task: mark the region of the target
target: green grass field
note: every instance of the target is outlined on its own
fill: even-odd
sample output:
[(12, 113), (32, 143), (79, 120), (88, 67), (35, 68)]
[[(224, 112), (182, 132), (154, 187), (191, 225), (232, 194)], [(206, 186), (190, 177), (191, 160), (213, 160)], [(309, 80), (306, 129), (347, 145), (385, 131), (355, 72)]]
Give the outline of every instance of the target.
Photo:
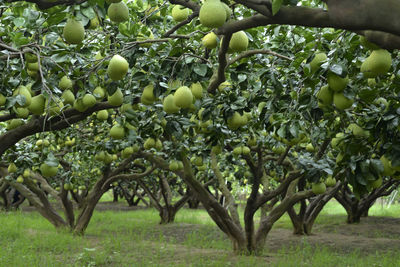
[[(400, 266), (400, 256), (397, 252), (398, 231), (386, 237), (385, 226), (372, 236), (368, 233), (363, 234), (362, 229), (368, 225), (367, 223), (349, 226), (345, 224), (345, 212), (337, 203), (329, 203), (317, 221), (315, 234), (309, 237), (298, 237), (291, 235), (291, 225), (287, 216), (283, 217), (271, 232), (271, 244), (267, 243), (265, 253), (261, 256), (237, 256), (232, 253), (230, 242), (209, 218), (204, 210), (183, 210), (178, 213), (175, 223), (162, 226), (158, 224), (159, 218), (156, 210), (116, 211), (96, 211), (84, 237), (74, 236), (67, 232), (58, 231), (36, 212), (18, 212), (0, 213), (0, 266), (14, 267), (21, 266), (80, 266), (251, 266)], [(395, 205), (388, 209), (376, 204), (371, 211), (371, 215), (399, 217), (400, 205)], [(360, 228), (353, 241), (342, 249), (327, 242), (333, 238), (351, 237), (348, 229), (355, 229)], [(357, 238), (361, 238), (360, 244), (367, 242), (372, 246), (365, 250), (358, 245)], [(345, 235), (335, 237), (333, 232), (347, 229)]]

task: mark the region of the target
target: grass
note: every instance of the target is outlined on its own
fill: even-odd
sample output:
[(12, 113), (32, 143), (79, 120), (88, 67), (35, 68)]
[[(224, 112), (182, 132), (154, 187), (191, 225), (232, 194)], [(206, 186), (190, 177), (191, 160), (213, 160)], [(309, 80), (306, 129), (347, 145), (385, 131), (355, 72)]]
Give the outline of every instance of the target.
[[(149, 209), (133, 211), (111, 211), (95, 212), (92, 220), (84, 237), (73, 236), (68, 232), (55, 230), (52, 225), (35, 212), (24, 213), (20, 212), (0, 213), (0, 267), (37, 266), (80, 266), (225, 266), (383, 266), (400, 266), (400, 255), (388, 250), (379, 250), (375, 253), (366, 254), (354, 247), (353, 251), (346, 253), (338, 251), (323, 245), (315, 247), (309, 243), (307, 238), (303, 238), (303, 243), (294, 245), (284, 244), (278, 250), (268, 250), (261, 256), (237, 256), (232, 254), (230, 241), (226, 237), (215, 225), (204, 210), (183, 210), (177, 213), (176, 223), (162, 226), (158, 224), (159, 220), (157, 211)], [(345, 217), (344, 211), (337, 203), (333, 202), (328, 204), (318, 219), (317, 224), (329, 225), (334, 224), (343, 224)], [(375, 205), (371, 211), (371, 215), (398, 216), (400, 209), (399, 205), (392, 205), (390, 209), (382, 209), (380, 205)], [(273, 229), (291, 229), (291, 222), (285, 215)]]

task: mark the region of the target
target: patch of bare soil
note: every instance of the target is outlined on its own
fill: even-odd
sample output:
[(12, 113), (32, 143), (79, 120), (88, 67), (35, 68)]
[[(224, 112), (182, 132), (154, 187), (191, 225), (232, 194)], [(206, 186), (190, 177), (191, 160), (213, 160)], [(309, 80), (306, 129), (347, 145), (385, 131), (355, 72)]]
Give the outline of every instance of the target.
[[(271, 251), (277, 251), (283, 247), (294, 246), (301, 246), (305, 244), (315, 247), (328, 247), (340, 253), (347, 253), (352, 252), (356, 249), (363, 254), (374, 253), (378, 251), (383, 251), (398, 250), (400, 247), (400, 219), (388, 217), (367, 217), (357, 224), (346, 224), (346, 223), (331, 225), (316, 225), (312, 235), (308, 236), (299, 236), (293, 235), (291, 230), (285, 229), (273, 229), (268, 237), (267, 246)], [(346, 219), (343, 215), (343, 221)]]

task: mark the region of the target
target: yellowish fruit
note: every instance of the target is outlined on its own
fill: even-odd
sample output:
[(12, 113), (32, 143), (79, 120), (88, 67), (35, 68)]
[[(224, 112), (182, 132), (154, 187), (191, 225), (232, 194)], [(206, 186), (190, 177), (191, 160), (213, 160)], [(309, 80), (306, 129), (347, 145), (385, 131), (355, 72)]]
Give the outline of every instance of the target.
[(28, 89), (24, 86), (20, 86), (16, 91), (17, 95), (21, 96), (25, 99), (25, 103), (22, 105), (19, 106), (23, 107), (27, 107), (31, 104), (31, 100), (32, 98), (31, 94)]
[(145, 149), (150, 149), (155, 147), (156, 141), (155, 142), (154, 138), (149, 138), (145, 141), (144, 146)]
[(382, 155), (380, 159), (381, 162), (384, 168), (384, 170), (382, 174), (386, 176), (390, 176), (394, 174), (395, 171), (393, 169), (391, 163), (392, 162), (388, 160), (385, 156), (386, 155)]
[(93, 94), (96, 98), (100, 100), (104, 99), (105, 95), (106, 97), (106, 93), (105, 89), (99, 86), (98, 86), (94, 89)]
[(350, 125), (349, 123), (348, 129), (352, 132), (354, 136), (361, 137), (368, 137), (368, 135), (369, 135), (367, 131), (366, 131), (362, 128), (356, 124), (355, 123), (351, 123)]
[(312, 73), (316, 72), (321, 65), (327, 60), (327, 55), (324, 53), (316, 53), (314, 57), (309, 64), (310, 66), (311, 73)]
[(82, 102), (85, 107), (88, 108), (93, 107), (96, 103), (96, 99), (93, 95), (89, 94), (85, 94), (83, 98), (82, 97)]
[(80, 98), (81, 99), (76, 99), (73, 104), (73, 108), (79, 111), (79, 112), (83, 112), (87, 110), (87, 108), (83, 103), (82, 99)]
[(337, 109), (342, 110), (343, 110), (347, 109), (351, 107), (354, 101), (352, 99), (348, 98), (341, 93), (334, 93), (333, 100), (334, 103)]
[(331, 90), (338, 93), (338, 92), (342, 92), (346, 87), (349, 81), (348, 77), (343, 78), (336, 74), (332, 72), (329, 72), (327, 76), (327, 79), (329, 87)]
[(63, 100), (63, 102), (65, 105), (70, 104), (68, 105), (73, 105), (75, 100), (75, 97), (71, 90), (65, 90), (62, 95), (61, 97)]
[(221, 26), (225, 23), (226, 19), (226, 11), (224, 7), (219, 0), (211, 0), (204, 2), (200, 9), (199, 14), (200, 22), (203, 26), (211, 28), (217, 28)]
[(40, 115), (44, 113), (46, 99), (45, 99), (44, 95), (41, 94), (33, 97), (32, 98), (31, 103), (28, 108), (31, 113), (35, 115)]
[(174, 94), (174, 101), (176, 106), (182, 108), (190, 108), (192, 104), (193, 100), (193, 95), (190, 89), (186, 86), (180, 86), (182, 87), (178, 88)]
[(193, 96), (197, 99), (201, 99), (202, 97), (203, 92), (203, 88), (200, 82), (196, 82), (198, 83), (193, 83), (190, 88)]
[(122, 91), (118, 88), (114, 93), (114, 94), (108, 96), (108, 103), (113, 106), (119, 106), (123, 104), (123, 96)]
[(179, 22), (183, 21), (187, 19), (189, 15), (189, 9), (179, 5), (175, 5), (172, 10), (171, 14), (174, 20), (174, 21)]
[(243, 31), (238, 31), (240, 32), (233, 33), (231, 39), (229, 43), (229, 48), (234, 52), (241, 52), (247, 50), (248, 45), (249, 41), (247, 36), (245, 32)]
[(5, 104), (7, 99), (6, 98), (3, 94), (0, 93), (0, 106), (4, 106)]
[(8, 173), (15, 173), (17, 170), (17, 168), (15, 164), (14, 163), (10, 163), (8, 167)]
[(326, 187), (325, 183), (312, 183), (312, 192), (315, 194), (322, 194), (326, 192)]
[(153, 92), (154, 88), (155, 87), (151, 84), (148, 84), (143, 90), (141, 97), (141, 102), (146, 105), (151, 105), (156, 99), (156, 98)]
[(66, 42), (72, 44), (80, 44), (84, 40), (85, 34), (85, 30), (81, 22), (76, 20), (72, 18), (68, 19), (66, 24), (63, 30), (63, 36)]
[(322, 86), (320, 90), (318, 91), (317, 96), (318, 100), (324, 105), (328, 106), (332, 104), (333, 100), (333, 92), (330, 90), (328, 85), (324, 85), (326, 86)]
[(125, 58), (119, 55), (114, 55), (110, 61), (108, 67), (107, 71), (108, 75), (111, 79), (115, 81), (123, 79), (127, 73), (129, 68), (129, 65)]
[(103, 120), (103, 121), (108, 119), (109, 114), (107, 110), (101, 110), (97, 112), (97, 116), (96, 114), (97, 119), (102, 120)]
[(217, 47), (217, 35), (213, 32), (211, 32), (207, 34), (202, 38), (202, 42), (203, 46), (209, 49), (213, 49)]
[(63, 76), (60, 80), (58, 84), (58, 87), (62, 90), (71, 90), (73, 86), (73, 84), (72, 80), (67, 77), (68, 76)]
[(17, 183), (23, 183), (24, 181), (24, 180), (23, 176), (19, 175), (16, 180)]
[(179, 112), (180, 108), (176, 106), (174, 100), (174, 96), (171, 94), (164, 98), (163, 103), (163, 109), (167, 114), (171, 114), (174, 113)]
[(117, 3), (112, 3), (109, 7), (107, 13), (111, 21), (118, 23), (120, 23), (128, 20), (129, 18), (129, 10), (126, 4), (122, 1)]
[(373, 78), (379, 75), (381, 75), (386, 74), (389, 70), (391, 66), (392, 62), (391, 54), (386, 50), (384, 49), (378, 49), (373, 51), (372, 51), (371, 55), (362, 63), (361, 67), (361, 71), (364, 75), (364, 77), (369, 78)]
[(110, 136), (114, 139), (122, 139), (125, 135), (125, 131), (124, 127), (121, 127), (123, 126), (116, 124), (118, 125), (114, 125), (110, 130)]
[(56, 175), (58, 171), (58, 167), (56, 166), (50, 166), (45, 163), (42, 163), (40, 166), (40, 170), (42, 174), (42, 176), (47, 177), (45, 178), (51, 177)]

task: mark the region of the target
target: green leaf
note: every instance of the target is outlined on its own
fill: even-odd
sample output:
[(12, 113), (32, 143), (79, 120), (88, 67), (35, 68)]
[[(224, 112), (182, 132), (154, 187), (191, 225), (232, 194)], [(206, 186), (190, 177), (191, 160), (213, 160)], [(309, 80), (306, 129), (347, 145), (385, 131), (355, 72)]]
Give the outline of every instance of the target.
[(272, 7), (272, 15), (275, 15), (280, 9), (282, 5), (283, 1), (284, 0), (273, 0)]
[(207, 71), (207, 65), (205, 64), (198, 64), (200, 65), (196, 65), (194, 68), (194, 72), (199, 75), (203, 77), (206, 75)]
[(25, 19), (21, 17), (17, 17), (19, 18), (14, 18), (13, 22), (16, 27), (22, 27), (25, 23)]

